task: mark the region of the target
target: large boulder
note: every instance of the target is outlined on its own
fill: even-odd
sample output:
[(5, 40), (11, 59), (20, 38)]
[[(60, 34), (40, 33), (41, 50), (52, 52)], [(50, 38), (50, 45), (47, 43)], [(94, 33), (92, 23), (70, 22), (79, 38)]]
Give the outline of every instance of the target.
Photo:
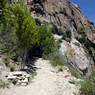
[(85, 51), (82, 45), (81, 46), (81, 42), (80, 44), (76, 39), (72, 39), (70, 43), (64, 40), (62, 41), (60, 49), (60, 54), (64, 56), (66, 56), (68, 63), (69, 63), (73, 66), (78, 68), (81, 72), (82, 74), (87, 75), (89, 76), (92, 71), (92, 67), (94, 67), (94, 63), (92, 59)]

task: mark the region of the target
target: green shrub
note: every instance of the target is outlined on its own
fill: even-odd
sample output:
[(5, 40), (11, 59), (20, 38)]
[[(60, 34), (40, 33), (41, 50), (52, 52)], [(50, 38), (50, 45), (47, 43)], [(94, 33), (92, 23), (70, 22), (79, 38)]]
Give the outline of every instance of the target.
[(93, 70), (89, 78), (94, 84), (95, 82), (95, 70)]
[(89, 79), (85, 79), (85, 80), (81, 82), (80, 94), (83, 95), (95, 95), (95, 71), (92, 71), (91, 75), (90, 75)]
[[(60, 54), (58, 53), (60, 52), (56, 52), (49, 54), (47, 57), (47, 59), (49, 59), (52, 66), (56, 67), (57, 66), (63, 66), (64, 65), (64, 61)], [(62, 69), (61, 67), (60, 70)]]
[(39, 42), (39, 46), (43, 51), (43, 55), (47, 55), (53, 52), (57, 49), (57, 42), (56, 44), (53, 36), (52, 31), (51, 29), (50, 29), (48, 24), (46, 24), (38, 28), (39, 29), (38, 36)]
[(8, 4), (8, 0), (2, 0), (4, 1), (1, 0), (0, 3), (0, 8), (2, 9), (2, 13), (0, 17), (0, 18), (2, 22), (0, 25), (0, 53), (5, 54), (7, 54), (9, 56), (13, 55), (14, 52), (15, 54), (16, 56), (17, 54), (16, 55), (15, 51), (17, 51), (17, 38), (15, 32), (16, 28), (15, 30), (16, 23), (14, 22), (17, 20), (13, 19), (11, 10), (11, 6)]
[(72, 76), (75, 76), (77, 78), (82, 78), (82, 75), (81, 74), (76, 67), (72, 67), (71, 65), (68, 65), (70, 71)]
[(81, 82), (80, 94), (83, 95), (95, 95), (95, 83), (94, 83), (90, 80), (83, 80), (85, 81)]

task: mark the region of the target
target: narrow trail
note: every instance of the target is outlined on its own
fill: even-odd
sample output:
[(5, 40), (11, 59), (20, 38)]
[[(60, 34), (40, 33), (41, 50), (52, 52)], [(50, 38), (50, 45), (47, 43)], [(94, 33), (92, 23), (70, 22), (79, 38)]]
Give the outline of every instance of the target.
[(48, 63), (50, 62), (45, 60), (39, 59), (35, 62), (37, 69), (38, 67), (37, 71), (37, 75), (34, 78), (32, 82), (32, 83), (27, 86), (16, 86), (9, 89), (7, 89), (0, 91), (0, 95), (78, 95), (78, 88), (73, 84), (71, 84), (67, 81), (69, 81), (69, 77), (67, 78), (64, 77), (67, 75), (71, 75), (65, 70), (62, 72), (56, 72), (56, 70)]

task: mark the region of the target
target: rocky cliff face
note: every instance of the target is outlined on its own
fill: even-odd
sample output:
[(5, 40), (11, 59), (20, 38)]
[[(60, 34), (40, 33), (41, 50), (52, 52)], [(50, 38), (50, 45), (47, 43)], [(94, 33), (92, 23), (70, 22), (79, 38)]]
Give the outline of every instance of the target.
[(61, 38), (62, 42), (63, 43), (59, 43), (61, 44), (60, 50), (62, 54), (63, 55), (67, 54), (67, 57), (70, 63), (70, 64), (74, 64), (74, 66), (78, 67), (79, 70), (85, 73), (88, 73), (94, 65), (95, 59), (95, 29), (94, 24), (85, 17), (82, 13), (79, 6), (78, 5), (73, 3), (68, 0), (27, 0), (27, 5), (30, 11), (32, 16), (34, 17), (37, 22), (38, 25), (42, 25), (43, 23), (48, 22), (51, 26), (52, 24), (53, 29), (53, 33), (63, 37)]

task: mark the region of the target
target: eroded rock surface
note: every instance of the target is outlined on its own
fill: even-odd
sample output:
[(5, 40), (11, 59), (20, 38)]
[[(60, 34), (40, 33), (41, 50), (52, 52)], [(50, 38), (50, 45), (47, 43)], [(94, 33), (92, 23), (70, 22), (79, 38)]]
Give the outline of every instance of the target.
[(69, 42), (68, 42), (64, 40), (62, 41), (60, 49), (60, 53), (64, 56), (66, 56), (68, 63), (69, 63), (73, 66), (75, 66), (80, 70), (82, 74), (86, 75), (87, 72), (88, 74), (87, 75), (89, 76), (92, 70), (92, 67), (94, 67), (93, 64), (94, 64), (92, 58), (85, 53), (87, 52), (85, 52), (83, 47), (76, 39), (72, 39), (70, 44)]

